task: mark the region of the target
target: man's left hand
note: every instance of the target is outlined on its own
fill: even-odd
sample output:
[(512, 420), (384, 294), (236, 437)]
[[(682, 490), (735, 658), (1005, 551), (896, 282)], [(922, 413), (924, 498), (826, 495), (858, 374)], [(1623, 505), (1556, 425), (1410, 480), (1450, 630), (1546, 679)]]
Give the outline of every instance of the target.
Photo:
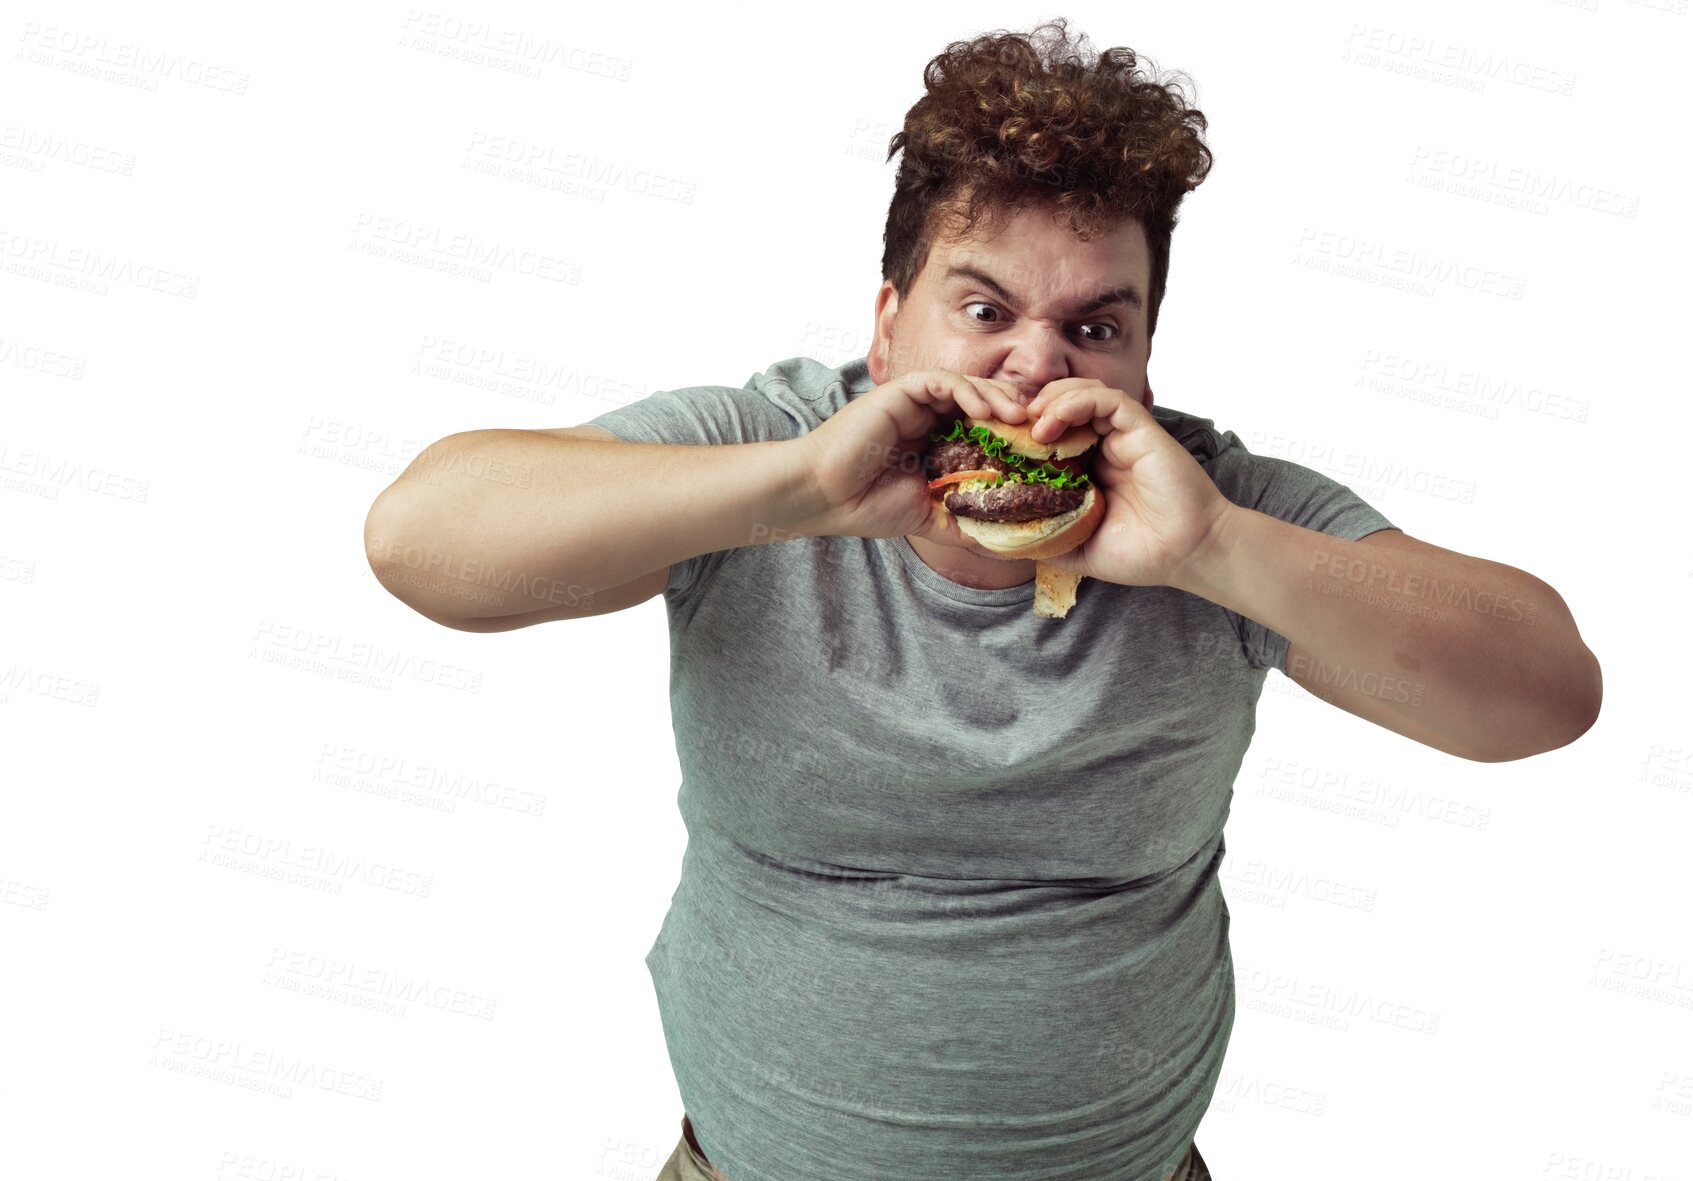
[(1064, 378), (1049, 383), (1027, 404), (1028, 421), (1038, 442), (1050, 442), (1076, 425), (1091, 423), (1100, 435), (1092, 476), (1105, 498), (1105, 514), (1096, 532), (1081, 546), (1044, 563), (1085, 576), (1126, 585), (1172, 585), (1177, 572), (1203, 556), (1222, 534), (1225, 519), (1234, 508), (1191, 454), (1165, 430), (1139, 401), (1095, 378)]

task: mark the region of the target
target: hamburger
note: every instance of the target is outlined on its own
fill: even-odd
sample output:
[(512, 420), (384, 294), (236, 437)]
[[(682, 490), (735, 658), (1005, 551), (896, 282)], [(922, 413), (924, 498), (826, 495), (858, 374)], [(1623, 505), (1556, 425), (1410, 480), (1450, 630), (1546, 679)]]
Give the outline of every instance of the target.
[(1043, 561), (1081, 546), (1097, 530), (1105, 511), (1104, 498), (1092, 476), (1091, 467), (1100, 437), (1088, 423), (1072, 427), (1051, 443), (1036, 442), (1028, 425), (1007, 424), (991, 418), (966, 417), (952, 421), (948, 430), (931, 431), (924, 461), (930, 494), (939, 509), (952, 515), (961, 533), (989, 552), (1005, 558), (1036, 560), (1034, 611), (1044, 617), (1063, 618), (1074, 604), (1080, 575), (1050, 566)]
[(924, 465), (931, 497), (956, 518), (959, 530), (985, 549), (1010, 559), (1042, 559), (1058, 556), (1084, 543), (1096, 530), (1104, 513), (1104, 501), (1090, 473), (1099, 437), (1090, 424), (1076, 425), (1048, 444), (1035, 441), (1029, 425), (1006, 424), (995, 419), (967, 417), (953, 421), (949, 431), (932, 431)]

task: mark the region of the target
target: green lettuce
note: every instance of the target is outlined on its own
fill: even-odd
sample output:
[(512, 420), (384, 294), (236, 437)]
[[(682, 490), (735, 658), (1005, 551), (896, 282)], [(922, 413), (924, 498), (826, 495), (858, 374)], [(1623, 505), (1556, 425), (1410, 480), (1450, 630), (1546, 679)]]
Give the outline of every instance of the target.
[[(964, 420), (954, 420), (951, 432), (945, 435), (931, 431), (929, 437), (934, 444), (968, 439), (977, 444), (991, 457), (1013, 468), (1012, 478), (1020, 482), (1048, 485), (1057, 489), (1086, 487), (1091, 483), (1089, 475), (1043, 462), (1038, 463), (1011, 450), (1007, 441), (982, 426), (966, 427)], [(998, 487), (1007, 482), (1007, 473), (1000, 473), (991, 486)]]

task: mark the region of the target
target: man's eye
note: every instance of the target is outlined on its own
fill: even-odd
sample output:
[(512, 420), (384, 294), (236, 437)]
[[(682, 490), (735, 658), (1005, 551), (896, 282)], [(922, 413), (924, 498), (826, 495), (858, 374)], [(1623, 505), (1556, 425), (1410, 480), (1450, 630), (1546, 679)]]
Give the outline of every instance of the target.
[[(965, 311), (978, 323), (994, 323), (998, 321), (998, 307), (988, 301), (972, 301), (964, 306)], [(1086, 328), (1103, 329), (1107, 335), (1085, 336), (1082, 338), (1097, 343), (1110, 343), (1117, 338), (1118, 330), (1114, 325), (1104, 322), (1088, 322), (1080, 327)], [(987, 319), (983, 319), (978, 315), (969, 312), (969, 309), (979, 307), (989, 309), (995, 315)]]

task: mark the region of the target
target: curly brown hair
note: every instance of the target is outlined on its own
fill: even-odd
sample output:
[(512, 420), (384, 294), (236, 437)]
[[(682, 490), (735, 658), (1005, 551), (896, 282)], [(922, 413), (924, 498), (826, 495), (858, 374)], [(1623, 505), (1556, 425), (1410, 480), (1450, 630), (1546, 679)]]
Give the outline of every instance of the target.
[(1139, 220), (1147, 236), (1152, 268), (1147, 310), (1149, 336), (1153, 332), (1167, 277), (1170, 241), (1181, 199), (1207, 176), (1213, 156), (1201, 139), (1207, 118), (1187, 103), (1177, 73), (1167, 82), (1138, 69), (1137, 54), (1124, 46), (1106, 49), (1090, 64), (1091, 44), (1083, 33), (1072, 47), (1062, 16), (1023, 34), (1001, 30), (951, 44), (925, 67), (926, 94), (909, 109), (902, 129), (890, 138), (887, 160), (902, 151), (884, 234), (883, 273), (905, 302), (938, 234), (966, 237), (1032, 205), (1050, 205), (1069, 216), (1069, 229), (1085, 242), (1129, 219)]

